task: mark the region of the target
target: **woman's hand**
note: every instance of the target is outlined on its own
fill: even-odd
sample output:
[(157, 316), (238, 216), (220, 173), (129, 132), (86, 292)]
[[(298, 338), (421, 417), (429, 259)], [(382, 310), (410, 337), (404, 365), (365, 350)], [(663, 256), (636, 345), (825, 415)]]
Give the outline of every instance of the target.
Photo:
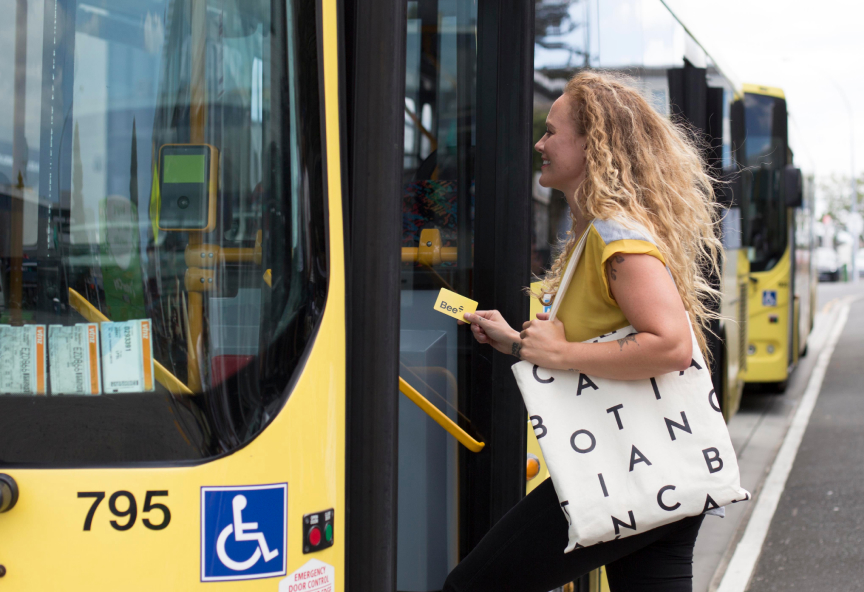
[[(521, 340), (521, 345), (518, 358), (546, 367), (558, 366), (564, 360), (560, 359), (567, 344), (563, 323), (559, 320), (549, 321), (549, 313), (539, 313), (536, 320), (525, 322), (520, 336)], [(573, 360), (568, 360), (570, 366)]]
[(467, 312), (464, 316), (466, 320), (472, 323), (471, 330), (476, 340), (480, 343), (488, 344), (500, 352), (507, 354), (513, 354), (515, 347), (520, 341), (519, 335), (507, 322), (497, 310), (484, 311), (480, 310), (472, 314)]

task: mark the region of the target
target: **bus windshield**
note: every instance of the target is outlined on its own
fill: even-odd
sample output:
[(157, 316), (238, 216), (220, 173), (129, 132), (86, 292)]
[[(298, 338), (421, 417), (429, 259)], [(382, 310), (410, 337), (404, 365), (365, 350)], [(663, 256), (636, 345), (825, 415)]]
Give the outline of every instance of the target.
[(198, 460), (230, 452), (256, 436), (279, 410), (323, 308), (327, 282), (315, 6), (311, 0), (96, 0), (84, 2), (6, 1), (8, 18), (0, 22), (0, 231), (0, 458), (1, 462), (67, 465)]
[(744, 144), (744, 202), (746, 206), (744, 236), (745, 244), (753, 248), (751, 271), (767, 271), (775, 266), (786, 250), (788, 235), (787, 213), (780, 182), (787, 157), (786, 114), (785, 99), (752, 93), (746, 93), (744, 98), (746, 137)]

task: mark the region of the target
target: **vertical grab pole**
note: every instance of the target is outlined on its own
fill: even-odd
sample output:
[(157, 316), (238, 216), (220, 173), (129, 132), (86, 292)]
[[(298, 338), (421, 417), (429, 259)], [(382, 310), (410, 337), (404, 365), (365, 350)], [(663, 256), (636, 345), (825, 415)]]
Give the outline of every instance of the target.
[[(204, 144), (207, 117), (206, 74), (206, 40), (207, 36), (206, 13), (206, 0), (191, 0), (191, 73), (190, 96), (190, 143)], [(199, 354), (203, 349), (201, 338), (203, 331), (203, 292), (187, 292), (188, 302), (188, 317), (189, 325), (187, 349), (187, 384), (193, 392), (201, 392), (202, 388)], [(199, 246), (203, 242), (201, 233), (190, 231), (188, 241), (189, 246)]]

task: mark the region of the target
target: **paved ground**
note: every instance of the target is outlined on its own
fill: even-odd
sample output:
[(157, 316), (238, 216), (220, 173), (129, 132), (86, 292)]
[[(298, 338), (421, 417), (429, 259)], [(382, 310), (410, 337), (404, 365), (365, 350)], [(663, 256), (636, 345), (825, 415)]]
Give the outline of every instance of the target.
[[(809, 352), (792, 375), (786, 394), (745, 393), (741, 409), (729, 424), (730, 434), (738, 455), (743, 486), (757, 496), (785, 435), (836, 316), (838, 301), (848, 296), (863, 296), (852, 307), (848, 321), (835, 350), (815, 409), (767, 537), (749, 589), (758, 592), (773, 590), (864, 590), (864, 496), (864, 451), (864, 283), (854, 284), (820, 284), (819, 289), (819, 313), (809, 341)], [(706, 592), (716, 590), (755, 505), (751, 503), (728, 507), (726, 519), (709, 518), (704, 521), (696, 547), (694, 566), (694, 592)]]
[(775, 514), (749, 588), (753, 592), (796, 590), (864, 590), (864, 299), (859, 299), (851, 305), (849, 317), (830, 362), (821, 391)]

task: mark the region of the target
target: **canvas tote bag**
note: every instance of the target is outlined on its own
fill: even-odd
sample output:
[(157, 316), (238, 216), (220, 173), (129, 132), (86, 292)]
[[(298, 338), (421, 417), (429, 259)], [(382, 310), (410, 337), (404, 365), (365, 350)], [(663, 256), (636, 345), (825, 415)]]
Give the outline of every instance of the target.
[[(725, 505), (750, 499), (750, 494), (741, 488), (737, 461), (710, 377), (710, 370), (702, 357), (691, 325), (692, 361), (689, 368), (643, 380), (626, 381), (601, 378), (574, 371), (548, 370), (523, 360), (512, 367), (563, 511), (569, 523), (569, 543), (564, 552), (639, 533)], [(590, 230), (589, 226), (572, 254), (550, 312), (550, 320), (554, 320), (576, 268)], [(616, 340), (636, 333), (631, 325), (587, 341), (593, 343)]]

